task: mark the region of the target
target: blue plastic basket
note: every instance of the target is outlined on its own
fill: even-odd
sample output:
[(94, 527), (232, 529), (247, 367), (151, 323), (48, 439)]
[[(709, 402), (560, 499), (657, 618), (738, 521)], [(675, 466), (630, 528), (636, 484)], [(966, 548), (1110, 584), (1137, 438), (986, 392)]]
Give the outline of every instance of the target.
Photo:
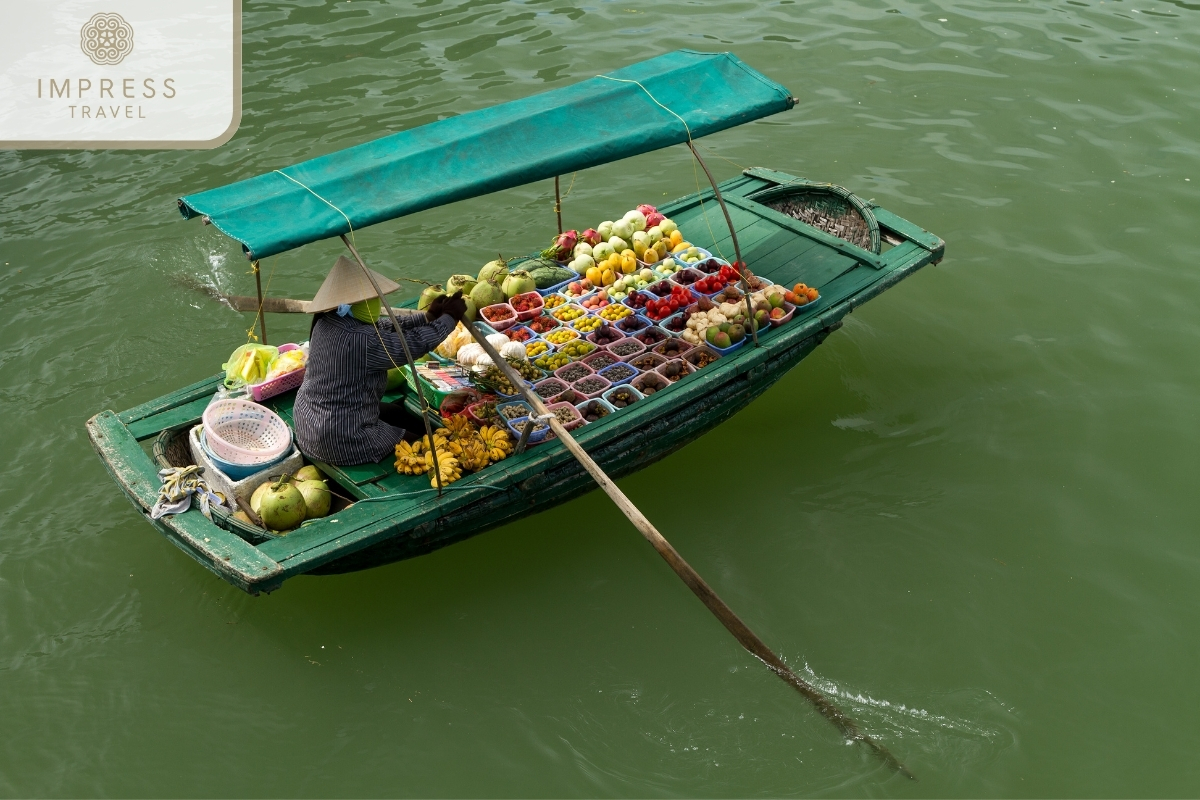
[[(547, 422), (542, 422), (542, 430), (536, 430), (531, 433), (528, 440), (528, 444), (538, 444), (545, 440), (551, 433), (551, 428)], [(519, 440), (522, 434), (525, 422), (531, 418), (527, 416), (518, 419), (506, 421), (506, 424), (513, 436)]]
[(615, 391), (629, 391), (635, 398), (634, 404), (644, 399), (644, 397), (638, 390), (631, 386), (625, 385), (621, 385), (612, 387), (601, 395), (601, 399), (608, 403), (619, 413), (622, 409), (616, 406), (611, 402), (610, 397)]
[[(640, 374), (640, 370), (625, 362), (611, 365), (599, 371), (599, 375), (609, 381), (613, 386), (617, 386), (629, 383)], [(626, 370), (632, 373), (622, 379), (613, 379), (612, 373), (619, 370)]]
[(235, 482), (239, 481), (261, 472), (269, 470), (286, 460), (296, 450), (294, 445), (279, 457), (266, 463), (251, 465), (245, 465), (233, 464), (220, 458), (213, 453), (206, 440), (203, 429), (200, 434), (200, 442), (205, 454), (221, 472)]

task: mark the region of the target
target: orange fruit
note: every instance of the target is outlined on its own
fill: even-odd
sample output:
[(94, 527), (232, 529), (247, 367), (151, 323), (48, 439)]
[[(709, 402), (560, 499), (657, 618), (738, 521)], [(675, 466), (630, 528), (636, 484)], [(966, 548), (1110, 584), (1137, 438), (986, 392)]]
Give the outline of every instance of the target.
[(807, 298), (811, 301), (817, 299), (819, 292), (814, 288), (808, 288), (806, 292)]

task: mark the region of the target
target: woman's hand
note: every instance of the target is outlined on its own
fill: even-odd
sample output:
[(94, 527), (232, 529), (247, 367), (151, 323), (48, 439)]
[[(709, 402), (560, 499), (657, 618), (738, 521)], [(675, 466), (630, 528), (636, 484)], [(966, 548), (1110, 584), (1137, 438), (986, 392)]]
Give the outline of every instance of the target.
[(438, 296), (431, 303), (426, 312), (430, 323), (444, 314), (449, 314), (455, 321), (461, 321), (466, 310), (466, 302), (462, 298), (462, 294), (460, 290), (452, 296)]

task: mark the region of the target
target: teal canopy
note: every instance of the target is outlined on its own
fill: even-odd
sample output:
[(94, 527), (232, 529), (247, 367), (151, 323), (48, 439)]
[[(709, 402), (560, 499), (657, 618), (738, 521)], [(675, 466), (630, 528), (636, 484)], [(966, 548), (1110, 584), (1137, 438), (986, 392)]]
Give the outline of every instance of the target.
[(710, 54), (681, 49), (569, 86), (424, 125), (213, 190), (180, 198), (179, 207), (186, 219), (201, 214), (224, 233), (240, 242), (251, 259), (260, 259), (304, 245), (418, 211), (568, 173), (688, 141), (738, 125), (788, 109), (794, 102), (789, 92), (728, 53)]

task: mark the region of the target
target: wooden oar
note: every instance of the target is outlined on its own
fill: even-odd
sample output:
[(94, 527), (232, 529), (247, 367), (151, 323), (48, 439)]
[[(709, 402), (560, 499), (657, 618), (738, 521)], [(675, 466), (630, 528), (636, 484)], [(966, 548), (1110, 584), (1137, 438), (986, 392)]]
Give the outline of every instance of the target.
[[(818, 690), (793, 672), (733, 611), (683, 558), (592, 459), (557, 418), (550, 414), (548, 422), (553, 432), (636, 528), (683, 581), (738, 641), (742, 646), (811, 702), (824, 717), (834, 724), (847, 740), (863, 742), (892, 769), (911, 779), (916, 778), (886, 747), (861, 731), (855, 722), (846, 715)], [(529, 388), (515, 371), (499, 354), (473, 322), (465, 324), (470, 333), (539, 416), (549, 413), (541, 398)]]
[[(863, 742), (893, 770), (915, 780), (915, 776), (884, 746), (860, 730), (856, 724), (813, 686), (795, 674), (732, 610), (711, 588), (599, 467), (556, 417), (549, 412), (539, 396), (526, 386), (523, 380), (491, 344), (473, 322), (465, 321), (466, 328), (538, 416), (547, 416), (547, 422), (556, 436), (681, 579), (742, 645), (782, 679), (808, 699), (826, 719), (833, 723), (847, 740)], [(361, 256), (346, 237), (342, 235), (343, 240), (369, 279), (371, 275)], [(399, 331), (399, 325), (389, 304), (376, 284), (376, 289), (382, 305)]]

